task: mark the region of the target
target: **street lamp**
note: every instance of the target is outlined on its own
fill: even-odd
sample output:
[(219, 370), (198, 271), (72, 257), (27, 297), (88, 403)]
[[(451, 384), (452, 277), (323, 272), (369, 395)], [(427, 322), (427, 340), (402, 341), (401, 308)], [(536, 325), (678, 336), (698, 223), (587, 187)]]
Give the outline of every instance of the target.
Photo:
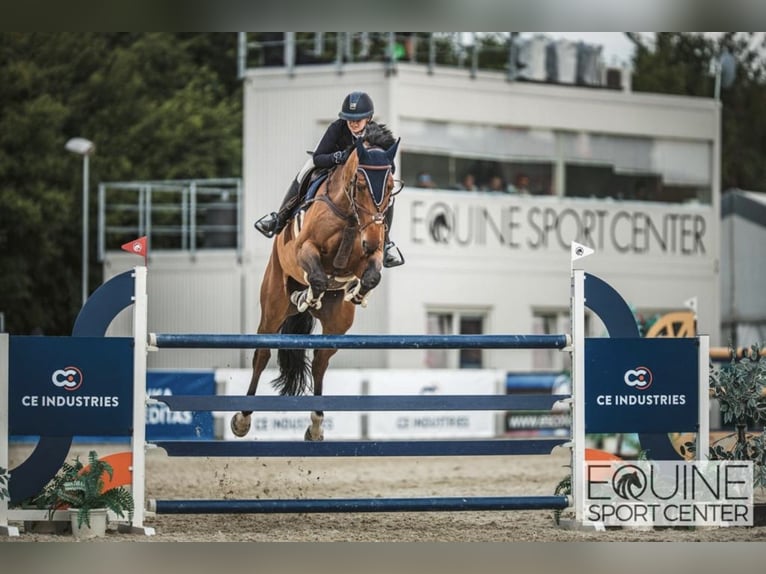
[(65, 145), (66, 150), (79, 155), (83, 155), (83, 199), (82, 232), (83, 236), (82, 241), (82, 304), (84, 305), (88, 296), (88, 212), (89, 203), (88, 199), (89, 181), (89, 156), (95, 152), (95, 144), (84, 138), (76, 137), (68, 140)]

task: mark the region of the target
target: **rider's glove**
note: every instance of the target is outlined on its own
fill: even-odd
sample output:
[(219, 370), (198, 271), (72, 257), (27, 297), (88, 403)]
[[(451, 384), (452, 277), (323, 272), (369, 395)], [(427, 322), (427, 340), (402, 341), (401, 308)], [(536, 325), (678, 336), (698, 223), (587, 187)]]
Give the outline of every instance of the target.
[(348, 156), (347, 156), (346, 152), (341, 151), (337, 151), (332, 154), (332, 156), (333, 162), (337, 165), (345, 162)]

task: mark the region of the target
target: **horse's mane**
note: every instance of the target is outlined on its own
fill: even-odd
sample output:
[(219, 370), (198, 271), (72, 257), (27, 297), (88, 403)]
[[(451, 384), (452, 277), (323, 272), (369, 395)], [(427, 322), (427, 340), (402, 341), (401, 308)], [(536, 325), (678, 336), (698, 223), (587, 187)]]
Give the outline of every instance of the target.
[(389, 149), (396, 142), (396, 138), (385, 124), (369, 123), (363, 137), (365, 142), (367, 142), (370, 146), (379, 147), (383, 149)]

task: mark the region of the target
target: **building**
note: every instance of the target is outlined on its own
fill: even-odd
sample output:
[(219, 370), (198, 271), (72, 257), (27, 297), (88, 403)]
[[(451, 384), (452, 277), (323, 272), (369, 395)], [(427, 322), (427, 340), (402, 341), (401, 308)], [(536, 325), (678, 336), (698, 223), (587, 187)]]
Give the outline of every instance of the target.
[(766, 198), (764, 194), (734, 189), (726, 191), (722, 200), (722, 263), (721, 268), (722, 282), (722, 344), (748, 347), (754, 343), (766, 343), (766, 300), (763, 296), (762, 286), (766, 283), (766, 270), (759, 263), (762, 259), (763, 246), (766, 241)]
[[(341, 57), (329, 63), (316, 59), (297, 65), (295, 36), (288, 34), (283, 59), (244, 70), (244, 183), (239, 214), (241, 241), (238, 248), (153, 250), (150, 266), (150, 330), (165, 332), (255, 332), (259, 317), (258, 290), (272, 244), (253, 229), (253, 221), (278, 207), (288, 185), (350, 91), (365, 90), (374, 99), (377, 118), (402, 139), (396, 168), (406, 187), (397, 199), (393, 234), (408, 263), (386, 271), (367, 308), (358, 310), (353, 333), (560, 333), (568, 330), (569, 244), (573, 239), (597, 249), (584, 268), (613, 284), (639, 314), (650, 315), (681, 309), (687, 300), (697, 297), (699, 332), (711, 334), (711, 345), (720, 345), (720, 107), (713, 99), (632, 93), (626, 80), (616, 86), (517, 80), (502, 71), (484, 71), (472, 65), (443, 65), (407, 60)], [(457, 367), (526, 370), (566, 368), (565, 354), (554, 351), (348, 351), (336, 354), (333, 367), (398, 368)], [(248, 367), (251, 351), (172, 351), (149, 359), (150, 367)], [(103, 263), (106, 278), (136, 263), (132, 256), (107, 247)], [(464, 173), (471, 171), (481, 184), (498, 175), (504, 192), (457, 190)], [(420, 172), (429, 172), (437, 186), (427, 189), (415, 187)], [(595, 318), (587, 328), (594, 337), (604, 332)], [(525, 193), (508, 185), (525, 183)]]

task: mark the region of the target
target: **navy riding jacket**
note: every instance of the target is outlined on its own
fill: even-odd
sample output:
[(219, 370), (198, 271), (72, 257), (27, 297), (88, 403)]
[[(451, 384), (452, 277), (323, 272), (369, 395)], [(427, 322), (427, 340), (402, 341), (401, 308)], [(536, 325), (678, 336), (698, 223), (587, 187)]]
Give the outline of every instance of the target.
[[(348, 127), (346, 120), (338, 119), (329, 125), (324, 135), (317, 146), (313, 154), (313, 160), (316, 167), (323, 168), (332, 168), (335, 164), (331, 155), (338, 151), (344, 151), (348, 149), (355, 143), (355, 139)], [(371, 120), (367, 126), (374, 124)]]

